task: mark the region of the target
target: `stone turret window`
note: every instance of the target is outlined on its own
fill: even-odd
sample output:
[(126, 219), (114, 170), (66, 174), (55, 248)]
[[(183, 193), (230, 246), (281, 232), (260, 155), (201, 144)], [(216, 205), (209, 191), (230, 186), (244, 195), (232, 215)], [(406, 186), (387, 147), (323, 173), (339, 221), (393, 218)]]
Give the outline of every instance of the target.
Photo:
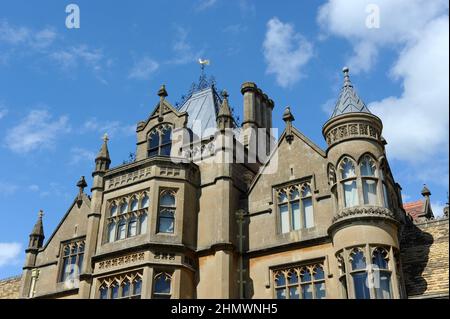
[(275, 299), (323, 299), (326, 297), (325, 280), (325, 275), (322, 263), (314, 264), (277, 270), (273, 273), (275, 293)]
[[(393, 270), (397, 265), (389, 260), (390, 252), (392, 250), (395, 256), (394, 248), (366, 245), (365, 247), (357, 247), (345, 249), (336, 255), (340, 272), (339, 278), (344, 298), (367, 299), (388, 299), (393, 298), (392, 291), (393, 283), (391, 279), (397, 270)], [(397, 290), (400, 283), (400, 279), (397, 278), (396, 284)], [(344, 257), (346, 255), (348, 259), (347, 262)]]
[(357, 184), (355, 166), (353, 161), (350, 158), (346, 157), (341, 161), (340, 167), (341, 171), (341, 181), (343, 190), (344, 198), (344, 207), (350, 207), (356, 206), (359, 204), (357, 188)]
[(148, 138), (148, 157), (161, 156), (170, 156), (171, 151), (172, 137), (172, 130), (169, 124), (164, 124), (154, 129), (149, 133)]
[(287, 188), (278, 190), (278, 202), (280, 226), (281, 233), (288, 233), (297, 230), (314, 227), (313, 201), (311, 189), (308, 183), (303, 183), (305, 184), (291, 186)]
[(109, 211), (109, 215), (107, 219), (106, 236), (106, 242), (112, 242), (146, 233), (147, 229), (147, 223), (149, 204), (149, 198), (147, 192), (136, 194), (126, 197), (117, 199), (110, 202)]
[(370, 156), (366, 155), (361, 161), (360, 165), (361, 177), (362, 178), (363, 196), (364, 204), (369, 205), (377, 205), (378, 200), (377, 199), (377, 186), (378, 180), (376, 176), (376, 165), (374, 160)]
[(106, 278), (101, 279), (99, 283), (99, 287), (98, 296), (99, 299), (141, 299), (142, 275), (141, 271), (136, 272), (114, 276)]
[(173, 191), (165, 191), (161, 194), (160, 198), (158, 214), (158, 233), (174, 233), (175, 219), (175, 212), (176, 208), (175, 195)]
[(155, 299), (170, 299), (171, 297), (171, 291), (172, 275), (168, 273), (164, 272), (155, 275), (153, 283), (153, 294), (152, 298)]
[(62, 255), (60, 272), (59, 281), (64, 282), (67, 280), (73, 280), (78, 279), (81, 269), (83, 261), (85, 244), (85, 240), (81, 240), (64, 244), (62, 247)]
[(374, 269), (374, 279), (376, 283), (375, 287), (376, 299), (391, 299), (391, 273), (389, 270), (389, 264), (388, 262), (389, 254), (387, 250), (380, 247), (374, 249), (372, 256), (372, 262)]

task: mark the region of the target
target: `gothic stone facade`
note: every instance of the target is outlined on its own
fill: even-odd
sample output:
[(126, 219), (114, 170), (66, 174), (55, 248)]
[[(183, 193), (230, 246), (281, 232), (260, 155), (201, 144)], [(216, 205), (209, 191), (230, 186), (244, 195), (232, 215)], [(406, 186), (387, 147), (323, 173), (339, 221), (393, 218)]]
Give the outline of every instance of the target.
[[(386, 155), (381, 120), (370, 112), (356, 93), (345, 68), (343, 87), (332, 116), (323, 126), (323, 134), (328, 146), (324, 151), (293, 126), (294, 117), (288, 107), (282, 116), (287, 125), (273, 148), (260, 146), (274, 139), (269, 131), (256, 134), (258, 128), (272, 128), (273, 101), (254, 83), (246, 82), (241, 86), (244, 119), (241, 125), (236, 122), (226, 94), (219, 95), (214, 86), (202, 79), (179, 108), (170, 105), (164, 85), (158, 92), (159, 100), (146, 120), (138, 123), (136, 157), (128, 163), (112, 168), (106, 138), (96, 159), (91, 194), (85, 194), (86, 183), (83, 178), (78, 182), (79, 193), (57, 227), (45, 243), (42, 213), (31, 234), (21, 281), (20, 298), (364, 298), (408, 298), (408, 288), (415, 294), (424, 292), (424, 288), (412, 289), (416, 277), (407, 277), (404, 269), (419, 263), (426, 269), (425, 255), (410, 242), (402, 248), (401, 239), (409, 222), (402, 207), (400, 187), (394, 180)], [(193, 139), (179, 143), (179, 129)], [(448, 253), (439, 248), (436, 253), (447, 259), (445, 266), (448, 275)], [(448, 294), (448, 284), (438, 289), (441, 294)], [(437, 272), (431, 270), (425, 274), (432, 277)]]

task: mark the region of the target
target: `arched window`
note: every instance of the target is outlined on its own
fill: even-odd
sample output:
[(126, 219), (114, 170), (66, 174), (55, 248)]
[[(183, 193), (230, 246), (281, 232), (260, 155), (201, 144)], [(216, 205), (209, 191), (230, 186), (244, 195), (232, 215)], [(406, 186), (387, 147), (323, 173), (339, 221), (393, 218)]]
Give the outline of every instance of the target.
[(120, 214), (124, 214), (128, 212), (128, 205), (127, 201), (123, 201), (120, 206)]
[(100, 299), (140, 299), (141, 295), (142, 277), (142, 272), (140, 271), (138, 272), (134, 272), (102, 279), (99, 284), (100, 284), (99, 291), (99, 295), (98, 295)]
[(164, 273), (158, 273), (154, 278), (153, 295), (153, 299), (170, 299), (171, 295), (171, 285), (172, 277), (170, 274)]
[(111, 220), (108, 225), (108, 242), (113, 242), (115, 239), (116, 224), (114, 220)]
[(175, 210), (176, 208), (175, 201), (175, 197), (173, 193), (167, 191), (162, 194), (160, 198), (159, 209), (158, 231), (161, 233), (174, 233)]
[(59, 281), (63, 282), (67, 280), (73, 280), (78, 279), (79, 275), (80, 274), (84, 256), (84, 248), (85, 244), (84, 240), (66, 243), (62, 248), (62, 261), (60, 270)]
[(280, 217), (280, 224), (281, 233), (287, 233), (296, 230), (314, 227), (314, 222), (312, 198), (312, 193), (309, 185), (306, 183), (300, 186), (294, 186), (278, 191), (278, 205)]
[(129, 219), (128, 224), (127, 237), (131, 237), (136, 235), (137, 233), (137, 221), (135, 216), (133, 216)]
[(116, 215), (117, 213), (117, 207), (115, 203), (113, 203), (110, 209), (110, 216), (112, 217)]
[(360, 166), (361, 175), (363, 191), (364, 204), (369, 205), (377, 205), (377, 183), (378, 179), (376, 177), (376, 167), (375, 162), (370, 156), (366, 155), (361, 161)]
[(133, 211), (137, 211), (138, 209), (138, 203), (139, 203), (137, 199), (135, 199), (137, 198), (133, 196), (133, 197), (131, 201), (130, 210)]
[(372, 256), (372, 263), (374, 266), (374, 273), (373, 277), (376, 282), (375, 289), (376, 299), (391, 299), (391, 273), (389, 269), (388, 257), (389, 255), (387, 250), (383, 248), (378, 247), (374, 249)]
[(143, 211), (139, 217), (139, 226), (140, 234), (142, 234), (146, 233), (147, 229), (148, 212), (149, 202), (149, 198), (147, 194), (148, 193), (145, 193), (141, 200), (141, 208)]
[(325, 282), (325, 276), (322, 263), (315, 264), (274, 271), (274, 281), (275, 297), (278, 299), (322, 299), (326, 297)]
[(346, 157), (341, 161), (340, 170), (341, 168), (341, 181), (343, 189), (344, 195), (344, 207), (352, 207), (358, 205), (359, 202), (358, 197), (356, 177), (355, 166), (352, 160)]
[(117, 234), (116, 240), (120, 240), (125, 238), (126, 236), (126, 222), (125, 218), (122, 218), (119, 220)]
[(172, 128), (168, 125), (164, 125), (154, 129), (149, 133), (148, 138), (148, 157), (161, 156), (170, 156), (171, 151), (172, 137)]
[(355, 297), (357, 299), (370, 299), (370, 292), (368, 284), (368, 276), (366, 260), (364, 253), (361, 249), (356, 248), (351, 251), (350, 256), (351, 271), (350, 271), (353, 282)]

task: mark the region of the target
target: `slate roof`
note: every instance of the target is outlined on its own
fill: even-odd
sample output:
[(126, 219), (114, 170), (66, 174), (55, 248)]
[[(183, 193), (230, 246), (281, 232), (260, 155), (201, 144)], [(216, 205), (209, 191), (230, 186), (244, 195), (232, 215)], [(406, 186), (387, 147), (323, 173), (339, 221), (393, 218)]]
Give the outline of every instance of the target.
[[(179, 109), (180, 112), (188, 112), (188, 119), (187, 128), (191, 129), (195, 135), (201, 138), (207, 137), (213, 133), (212, 129), (216, 129), (216, 120), (222, 101), (214, 86), (211, 86), (195, 92), (183, 103)], [(209, 129), (209, 133), (210, 134), (205, 130)]]
[(337, 100), (333, 114), (332, 113), (331, 118), (344, 114), (349, 113), (355, 113), (360, 112), (367, 113), (371, 113), (365, 104), (359, 97), (354, 89), (353, 85), (350, 80), (349, 75), (349, 70), (346, 66), (343, 70), (344, 76), (344, 84), (341, 90), (338, 100)]

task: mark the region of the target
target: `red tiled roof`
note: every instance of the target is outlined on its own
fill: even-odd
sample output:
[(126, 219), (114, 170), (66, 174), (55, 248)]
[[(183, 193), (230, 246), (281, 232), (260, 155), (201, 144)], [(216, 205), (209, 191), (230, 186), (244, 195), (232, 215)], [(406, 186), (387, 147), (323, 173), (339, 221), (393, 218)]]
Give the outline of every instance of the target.
[(403, 204), (403, 208), (405, 209), (407, 215), (412, 216), (410, 217), (414, 220), (418, 218), (419, 216), (423, 214), (423, 209), (424, 203), (422, 200), (418, 200), (418, 201), (406, 203)]

